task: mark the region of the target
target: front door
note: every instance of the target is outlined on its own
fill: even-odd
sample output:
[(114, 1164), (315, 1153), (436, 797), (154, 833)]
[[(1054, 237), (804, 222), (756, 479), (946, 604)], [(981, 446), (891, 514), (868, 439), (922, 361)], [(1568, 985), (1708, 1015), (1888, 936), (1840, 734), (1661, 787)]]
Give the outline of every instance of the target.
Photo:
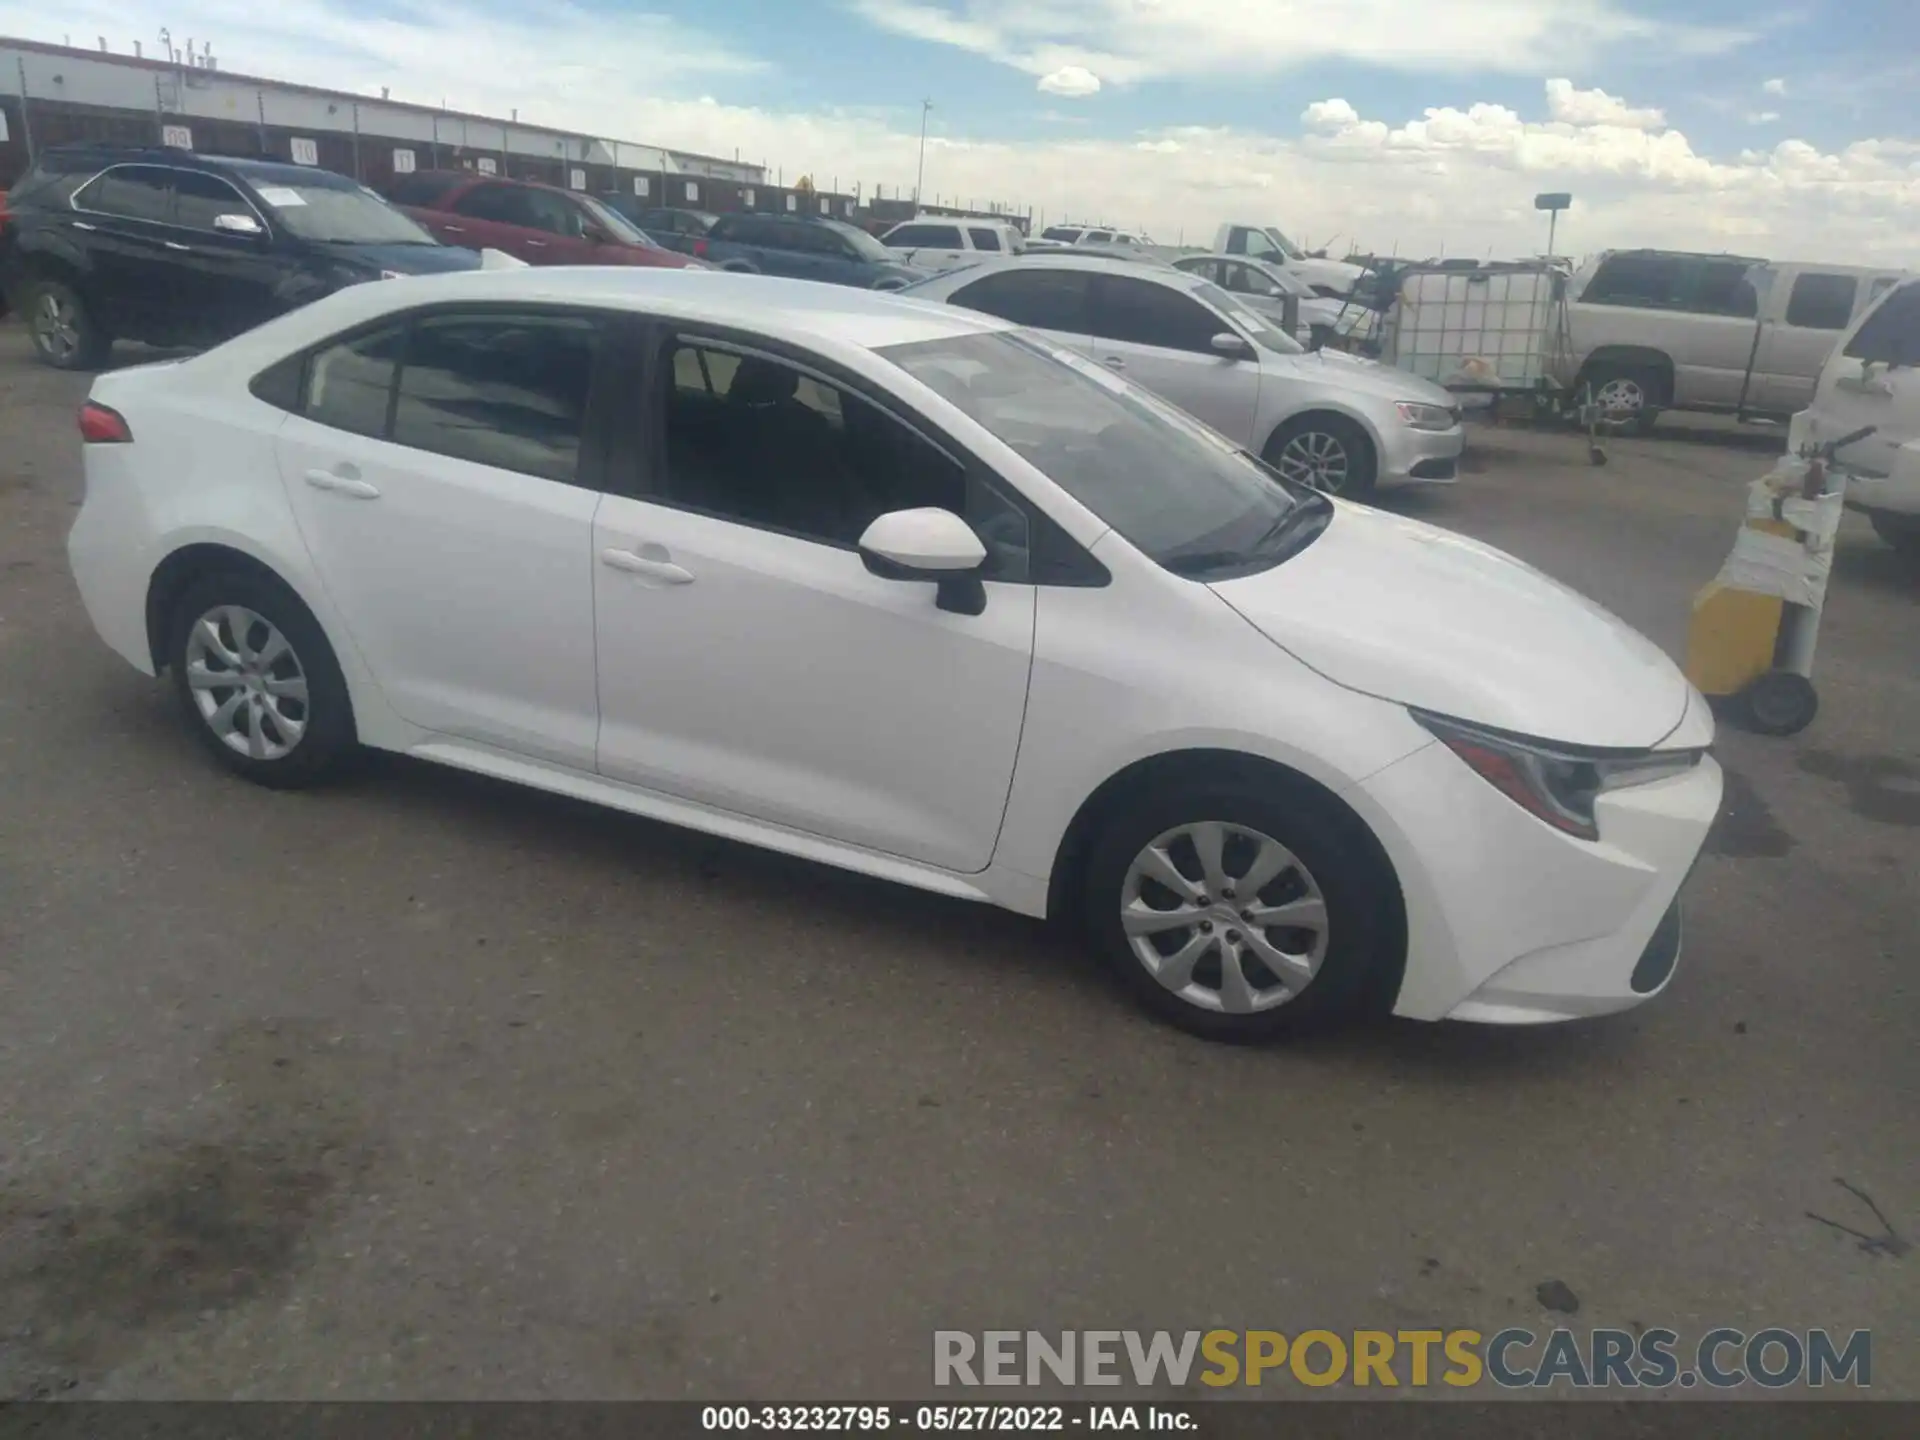
[[(1032, 655), (1035, 593), (1025, 580), (1021, 513), (942, 449), (859, 396), (789, 362), (685, 336), (665, 341), (647, 409), (656, 438), (637, 499), (608, 495), (593, 526), (594, 576), (600, 706), (599, 768), (605, 776), (804, 833), (965, 873), (986, 868), (997, 840), (1018, 747)], [(932, 584), (880, 578), (866, 569), (853, 544), (878, 513), (933, 504), (966, 515), (991, 546), (985, 610), (972, 616), (938, 608)]]
[(1224, 355), (1212, 348), (1215, 335), (1235, 332), (1229, 323), (1188, 294), (1164, 284), (1117, 275), (1100, 275), (1093, 281), (1091, 315), (1091, 354), (1110, 370), (1158, 394), (1242, 446), (1258, 449), (1252, 433), (1259, 393), (1260, 369), (1258, 362)]
[[(174, 233), (170, 238), (187, 247), (176, 255), (182, 282), (175, 292), (177, 302), (189, 311), (181, 316), (184, 328), (196, 329), (204, 342), (211, 343), (235, 336), (271, 318), (284, 308), (275, 297), (289, 266), (285, 254), (274, 251), (274, 239), (259, 211), (226, 180), (210, 173), (180, 170), (174, 173)], [(256, 235), (218, 229), (215, 221), (222, 216), (248, 216), (260, 227)]]
[(592, 518), (600, 497), (582, 453), (599, 326), (587, 317), (477, 310), (448, 313), (351, 338), (313, 356), (301, 411), (280, 429), (277, 446), (283, 482), (308, 548), (357, 648), (397, 714), (423, 728), (591, 771), (597, 723), (593, 646)]

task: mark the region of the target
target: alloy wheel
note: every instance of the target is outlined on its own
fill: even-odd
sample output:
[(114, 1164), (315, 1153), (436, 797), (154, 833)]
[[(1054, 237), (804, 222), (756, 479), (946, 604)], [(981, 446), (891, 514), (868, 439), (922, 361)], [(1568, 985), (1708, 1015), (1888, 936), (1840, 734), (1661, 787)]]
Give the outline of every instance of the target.
[(1122, 929), (1136, 959), (1161, 986), (1195, 1007), (1233, 1015), (1268, 1011), (1295, 998), (1315, 979), (1326, 956), (1330, 928), (1325, 898), (1312, 874), (1288, 848), (1257, 830), (1220, 820), (1184, 824), (1159, 835), (1139, 852), (1126, 873), (1120, 900)]
[(58, 294), (42, 293), (35, 303), (32, 321), (33, 338), (43, 354), (56, 361), (68, 360), (79, 348), (80, 340), (78, 310), (72, 302), (63, 300)]
[(302, 741), (309, 719), (307, 675), (286, 635), (260, 614), (243, 606), (225, 605), (205, 612), (189, 629), (185, 650), (186, 679), (196, 706), (206, 724), (224, 745), (250, 759), (270, 761), (284, 758)]
[(1351, 463), (1347, 448), (1338, 436), (1324, 431), (1310, 430), (1290, 437), (1280, 451), (1278, 467), (1284, 477), (1330, 494), (1339, 494), (1348, 481)]
[(1644, 387), (1638, 380), (1627, 376), (1615, 376), (1601, 385), (1595, 393), (1595, 401), (1604, 413), (1616, 417), (1637, 415), (1645, 406), (1646, 400)]

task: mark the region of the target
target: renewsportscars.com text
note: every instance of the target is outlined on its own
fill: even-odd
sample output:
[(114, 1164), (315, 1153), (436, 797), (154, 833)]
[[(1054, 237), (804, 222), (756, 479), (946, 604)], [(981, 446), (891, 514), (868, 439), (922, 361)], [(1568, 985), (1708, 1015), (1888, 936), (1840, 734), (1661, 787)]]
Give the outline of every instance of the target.
[(1490, 1383), (1506, 1389), (1624, 1389), (1870, 1386), (1872, 1333), (1771, 1328), (1748, 1332), (1731, 1328), (1712, 1329), (1687, 1346), (1673, 1329), (1555, 1329), (1543, 1335), (1515, 1327), (1486, 1335), (1474, 1330), (1244, 1331), (935, 1331), (932, 1375), (936, 1386), (1184, 1386), (1193, 1381), (1214, 1388), (1273, 1386), (1473, 1387)]

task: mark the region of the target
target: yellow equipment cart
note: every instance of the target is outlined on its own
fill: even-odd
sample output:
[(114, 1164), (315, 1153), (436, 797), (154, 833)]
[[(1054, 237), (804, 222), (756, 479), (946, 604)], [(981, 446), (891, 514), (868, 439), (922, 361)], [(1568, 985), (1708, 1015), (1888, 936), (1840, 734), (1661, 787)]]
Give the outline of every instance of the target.
[(1790, 735), (1805, 729), (1817, 713), (1818, 697), (1810, 678), (1834, 544), (1843, 510), (1847, 471), (1831, 464), (1834, 453), (1874, 433), (1872, 427), (1782, 458), (1773, 471), (1749, 485), (1747, 512), (1729, 557), (1716, 579), (1698, 593), (1693, 605), (1686, 664), (1687, 677), (1708, 698), (1723, 701), (1730, 718), (1764, 735)]

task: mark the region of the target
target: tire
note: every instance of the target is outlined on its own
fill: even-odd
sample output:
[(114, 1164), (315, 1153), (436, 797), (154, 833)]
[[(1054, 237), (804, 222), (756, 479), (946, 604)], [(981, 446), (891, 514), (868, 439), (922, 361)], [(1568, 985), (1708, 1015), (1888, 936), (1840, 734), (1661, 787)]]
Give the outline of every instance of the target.
[(73, 371), (97, 369), (106, 364), (113, 340), (97, 323), (85, 299), (67, 282), (50, 278), (39, 278), (28, 281), (23, 298), (22, 312), (37, 358), (54, 369)]
[(1377, 476), (1377, 454), (1371, 439), (1361, 426), (1343, 416), (1326, 413), (1311, 413), (1290, 419), (1272, 434), (1263, 454), (1268, 464), (1290, 479), (1345, 498), (1362, 499), (1372, 492)]
[[(178, 699), (191, 727), (219, 762), (241, 777), (272, 788), (302, 788), (319, 783), (339, 768), (357, 746), (349, 694), (332, 649), (308, 609), (286, 586), (265, 575), (220, 571), (193, 581), (173, 611), (165, 651)], [(232, 672), (240, 683), (228, 687), (208, 678)], [(273, 658), (276, 634), (287, 647)]]
[[(1209, 1040), (1251, 1044), (1348, 1020), (1377, 998), (1398, 933), (1398, 886), (1349, 813), (1307, 790), (1213, 780), (1149, 789), (1117, 811), (1088, 853), (1083, 884), (1084, 925), (1115, 977), (1145, 1009), (1172, 1024)], [(1288, 860), (1252, 898), (1266, 908), (1297, 903), (1303, 925), (1257, 928), (1244, 922), (1249, 896), (1206, 893), (1207, 906), (1196, 903), (1206, 867), (1192, 838), (1208, 826), (1221, 833), (1220, 874), (1245, 878), (1270, 845), (1280, 847), (1269, 863)], [(1259, 945), (1307, 959), (1284, 977), (1264, 964), (1239, 969), (1223, 951), (1223, 944), (1246, 956)], [(1150, 934), (1130, 936), (1122, 911), (1131, 907), (1138, 916), (1154, 909), (1192, 918), (1189, 924), (1170, 923)], [(1142, 874), (1150, 850), (1158, 849), (1187, 889), (1187, 897)], [(1235, 973), (1248, 983), (1238, 1013), (1228, 1008)], [(1176, 991), (1182, 966), (1191, 968), (1187, 985)], [(1317, 930), (1310, 907), (1316, 899), (1322, 908)], [(1150, 951), (1158, 976), (1136, 944)]]
[(760, 273), (757, 268), (747, 262), (735, 260), (722, 263), (719, 268), (725, 272), (740, 274), (756, 274)]
[(1758, 676), (1738, 695), (1738, 717), (1747, 728), (1757, 733), (1770, 736), (1786, 736), (1799, 733), (1811, 724), (1818, 712), (1818, 694), (1810, 681), (1797, 673), (1775, 669)]
[(1635, 433), (1645, 435), (1651, 432), (1668, 397), (1666, 381), (1659, 371), (1649, 367), (1603, 363), (1590, 368), (1583, 378), (1604, 416), (1615, 421), (1628, 423)]
[(1881, 511), (1870, 511), (1868, 517), (1876, 532), (1886, 544), (1909, 558), (1920, 560), (1920, 516), (1912, 516)]

